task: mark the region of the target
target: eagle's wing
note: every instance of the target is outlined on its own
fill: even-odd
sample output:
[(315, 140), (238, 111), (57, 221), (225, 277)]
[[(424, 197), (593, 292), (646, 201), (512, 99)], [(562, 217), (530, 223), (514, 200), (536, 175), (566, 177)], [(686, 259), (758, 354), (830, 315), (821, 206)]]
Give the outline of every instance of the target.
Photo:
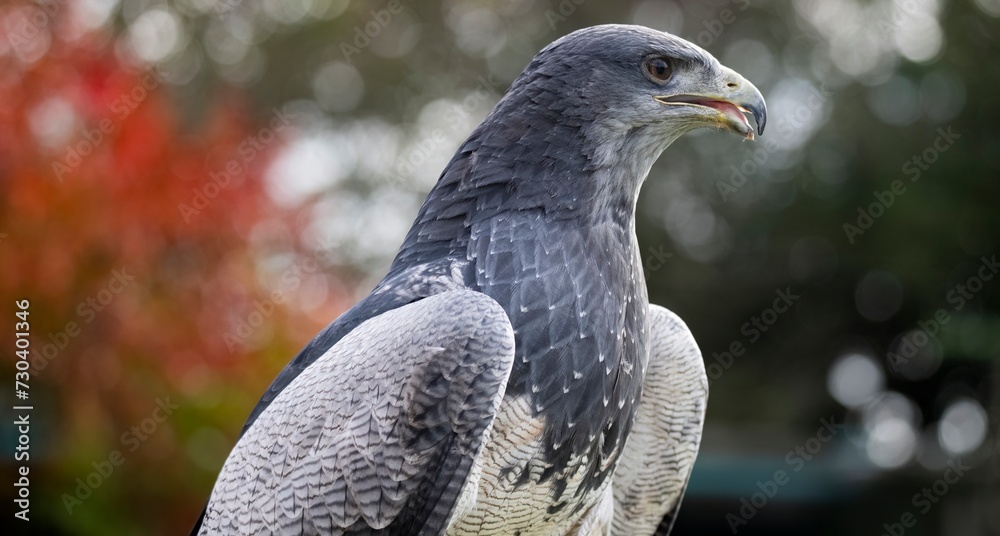
[(650, 353), (645, 376), (643, 392), (632, 430), (613, 478), (614, 510), (613, 535), (653, 535), (659, 525), (668, 535), (678, 511), (700, 444), (708, 393), (708, 383), (701, 352), (684, 322), (672, 312), (660, 306), (651, 305), (649, 313)]
[(462, 290), (438, 294), (370, 318), (352, 330), (283, 389), (240, 439), (221, 470), (207, 508), (200, 534), (441, 534), (456, 511), (468, 506), (477, 486), (477, 464), (503, 395), (514, 357), (514, 334), (506, 314), (496, 301), (480, 293)]

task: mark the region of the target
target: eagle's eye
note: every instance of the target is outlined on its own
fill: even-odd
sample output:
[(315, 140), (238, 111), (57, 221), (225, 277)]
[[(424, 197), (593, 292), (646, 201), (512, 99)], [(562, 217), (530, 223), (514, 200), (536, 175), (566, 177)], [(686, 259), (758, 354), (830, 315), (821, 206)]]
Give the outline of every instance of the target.
[(649, 76), (655, 81), (662, 82), (667, 80), (673, 72), (670, 63), (665, 58), (659, 57), (654, 57), (646, 60), (645, 63), (645, 69)]

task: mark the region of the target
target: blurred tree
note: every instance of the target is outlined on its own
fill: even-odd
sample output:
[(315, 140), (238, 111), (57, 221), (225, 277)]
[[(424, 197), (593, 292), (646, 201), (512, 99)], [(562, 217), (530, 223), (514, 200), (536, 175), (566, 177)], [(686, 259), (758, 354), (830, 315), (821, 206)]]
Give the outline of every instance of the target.
[[(14, 300), (30, 299), (30, 385), (31, 423), (31, 528), (45, 533), (108, 534), (172, 534), (184, 532), (226, 454), (250, 404), (299, 345), (345, 305), (345, 296), (330, 292), (314, 322), (289, 304), (309, 275), (328, 277), (317, 269), (285, 273), (284, 288), (259, 285), (257, 266), (273, 239), (253, 234), (265, 224), (294, 235), (294, 214), (275, 207), (265, 190), (262, 173), (293, 127), (279, 113), (260, 123), (253, 120), (239, 91), (223, 90), (208, 101), (205, 115), (186, 125), (158, 69), (137, 67), (120, 61), (105, 32), (82, 32), (63, 11), (47, 12), (29, 1), (0, 7), (0, 22), (9, 32), (0, 43), (0, 301), (9, 315), (0, 331), (3, 348), (13, 348)], [(9, 453), (18, 439), (10, 418), (0, 426)], [(1, 495), (5, 504), (13, 504), (12, 488), (8, 484)], [(13, 352), (3, 351), (5, 367), (13, 371)], [(3, 400), (13, 405), (13, 389), (4, 389)], [(12, 456), (4, 455), (0, 463), (12, 469)]]

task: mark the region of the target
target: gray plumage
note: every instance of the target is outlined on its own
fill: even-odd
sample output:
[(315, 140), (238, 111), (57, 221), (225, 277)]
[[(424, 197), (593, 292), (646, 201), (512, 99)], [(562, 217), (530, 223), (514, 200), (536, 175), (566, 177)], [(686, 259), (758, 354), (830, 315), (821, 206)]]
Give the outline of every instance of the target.
[(661, 525), (668, 534), (673, 524), (699, 448), (708, 394), (708, 383), (702, 356), (692, 335), (681, 319), (663, 307), (652, 305), (650, 309), (650, 325), (655, 326), (650, 333), (650, 356), (644, 383), (645, 389), (625, 451), (614, 474), (614, 533), (623, 535), (636, 534), (652, 534)]
[(635, 26), (606, 25), (576, 31), (541, 50), (494, 109), (456, 153), (422, 207), (387, 275), (372, 293), (313, 339), (275, 380), (254, 409), (215, 486), (199, 528), (201, 534), (540, 534), (652, 534), (662, 519), (667, 532), (676, 514), (700, 441), (707, 389), (700, 353), (686, 326), (669, 311), (649, 305), (634, 227), (636, 197), (651, 165), (671, 142), (691, 128), (725, 127), (751, 139), (754, 133), (740, 110), (754, 113), (762, 133), (766, 115), (762, 97), (751, 84), (698, 47), (670, 35)]
[[(361, 324), (287, 386), (236, 445), (220, 475), (213, 496), (230, 507), (210, 510), (204, 525), (206, 532), (261, 534), (328, 534), (342, 528), (353, 534), (373, 533), (400, 519), (414, 526), (424, 523), (440, 525), (449, 517), (501, 402), (514, 354), (513, 331), (501, 307), (486, 295), (466, 290), (445, 292), (387, 312)], [(420, 499), (422, 508), (404, 508), (415, 499)], [(294, 414), (279, 412), (277, 408), (294, 408)]]

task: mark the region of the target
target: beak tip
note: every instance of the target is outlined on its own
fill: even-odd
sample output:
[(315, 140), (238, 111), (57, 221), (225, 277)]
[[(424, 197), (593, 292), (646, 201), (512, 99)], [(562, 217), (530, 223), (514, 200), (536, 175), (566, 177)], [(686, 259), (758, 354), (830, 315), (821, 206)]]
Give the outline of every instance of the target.
[(730, 94), (730, 98), (753, 116), (757, 125), (757, 135), (763, 135), (767, 121), (767, 109), (765, 99), (759, 90), (748, 80), (738, 73), (728, 68), (723, 67), (724, 71), (728, 74), (727, 80), (731, 83), (736, 82), (736, 89)]
[(759, 106), (758, 104), (750, 108), (750, 110), (755, 119), (757, 126), (758, 135), (763, 135), (767, 121), (767, 115), (766, 106), (761, 98)]

